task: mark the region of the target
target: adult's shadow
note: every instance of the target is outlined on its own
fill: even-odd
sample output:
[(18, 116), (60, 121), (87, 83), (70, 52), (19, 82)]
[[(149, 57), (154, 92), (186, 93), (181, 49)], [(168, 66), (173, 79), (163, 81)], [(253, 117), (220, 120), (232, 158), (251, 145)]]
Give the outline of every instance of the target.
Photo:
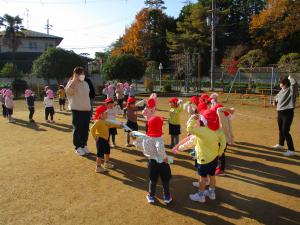
[(56, 126), (55, 124), (42, 123), (40, 124), (46, 127), (54, 129), (59, 131), (66, 132), (72, 132), (72, 129), (63, 127), (58, 126), (60, 125)]
[(25, 128), (32, 129), (36, 131), (45, 131), (47, 130), (42, 128), (36, 123), (31, 123), (27, 121), (20, 119), (16, 118), (15, 120), (15, 122), (16, 120), (15, 125), (21, 126)]
[(72, 113), (71, 112), (61, 111), (57, 111), (54, 113), (65, 115), (72, 115)]

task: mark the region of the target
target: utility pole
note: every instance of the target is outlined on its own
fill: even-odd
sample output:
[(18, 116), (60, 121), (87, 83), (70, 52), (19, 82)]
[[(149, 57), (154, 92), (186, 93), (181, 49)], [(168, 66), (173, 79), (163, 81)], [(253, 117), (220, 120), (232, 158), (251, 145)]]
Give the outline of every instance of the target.
[(47, 19), (47, 25), (46, 23), (45, 28), (47, 31), (48, 36), (49, 34), (50, 29), (51, 30), (53, 26), (49, 24), (49, 19)]
[(213, 92), (214, 88), (214, 76), (215, 58), (215, 21), (216, 23), (215, 14), (216, 13), (215, 11), (216, 9), (215, 0), (212, 0), (212, 4), (211, 25), (211, 89)]

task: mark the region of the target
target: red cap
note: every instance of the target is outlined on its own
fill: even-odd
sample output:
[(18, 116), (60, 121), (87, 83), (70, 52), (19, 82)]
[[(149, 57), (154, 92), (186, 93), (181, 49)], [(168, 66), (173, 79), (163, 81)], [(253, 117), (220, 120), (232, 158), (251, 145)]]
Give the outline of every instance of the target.
[(150, 97), (147, 101), (147, 107), (150, 108), (154, 108), (156, 105), (155, 99), (151, 98)]
[(210, 97), (206, 94), (202, 94), (200, 98), (200, 100), (206, 100), (204, 99), (208, 100), (209, 98)]
[(148, 121), (147, 126), (148, 124), (148, 128), (147, 135), (151, 137), (160, 137), (162, 136), (162, 132), (163, 120), (161, 117), (157, 116), (155, 116), (151, 117)]
[(99, 106), (96, 108), (96, 111), (93, 117), (94, 120), (98, 120), (101, 114), (102, 115), (106, 110), (107, 112), (107, 107), (103, 105)]
[(205, 110), (202, 115), (204, 116), (207, 121), (207, 124), (208, 128), (214, 131), (218, 130), (220, 128), (219, 119), (217, 114), (216, 111), (210, 110)]
[(115, 101), (111, 98), (107, 98), (106, 100), (105, 98), (105, 103), (108, 104), (109, 103), (113, 103)]
[(173, 103), (177, 105), (178, 101), (178, 98), (172, 97), (174, 98), (169, 99), (169, 103)]
[(136, 102), (136, 99), (133, 97), (129, 97), (127, 100), (127, 102), (126, 106), (128, 107), (130, 103), (131, 104)]
[(207, 110), (208, 107), (206, 103), (202, 101), (200, 101), (197, 107), (199, 113), (200, 113), (205, 110)]
[(193, 104), (197, 105), (199, 104), (199, 100), (198, 96), (192, 96), (190, 99), (190, 103), (195, 103)]

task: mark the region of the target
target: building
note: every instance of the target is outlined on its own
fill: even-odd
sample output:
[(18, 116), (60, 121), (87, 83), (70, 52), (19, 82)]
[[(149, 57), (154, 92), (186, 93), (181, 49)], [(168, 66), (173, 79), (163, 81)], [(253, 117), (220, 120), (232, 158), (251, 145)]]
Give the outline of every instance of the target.
[[(59, 45), (63, 39), (62, 37), (46, 34), (29, 30), (24, 30), (24, 36), (19, 38), (20, 44), (15, 54), (16, 64), (19, 69), (26, 73), (30, 71), (32, 66), (33, 61), (39, 57), (48, 47), (55, 47)], [(6, 40), (2, 38), (4, 33), (5, 32), (0, 32), (0, 68), (6, 63), (11, 61), (12, 57), (12, 51), (8, 44)]]

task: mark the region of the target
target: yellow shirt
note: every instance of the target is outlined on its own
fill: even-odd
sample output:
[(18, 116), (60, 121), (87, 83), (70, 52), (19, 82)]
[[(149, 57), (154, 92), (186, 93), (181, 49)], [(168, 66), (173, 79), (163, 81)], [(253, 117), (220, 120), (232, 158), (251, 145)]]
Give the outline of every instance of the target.
[(182, 106), (181, 104), (176, 108), (174, 108), (172, 107), (169, 112), (169, 123), (175, 125), (180, 125), (181, 116), (182, 110)]
[(117, 125), (101, 119), (99, 119), (99, 120), (95, 122), (91, 128), (91, 133), (93, 137), (95, 140), (100, 137), (106, 140), (108, 140), (109, 136), (109, 128), (121, 128), (121, 125)]
[(216, 132), (206, 127), (194, 127), (196, 120), (191, 120), (189, 124), (188, 123), (187, 131), (191, 134), (196, 136), (195, 143), (195, 148), (197, 155), (197, 163), (200, 164), (206, 164), (211, 162), (217, 157), (222, 155), (226, 146), (226, 138), (223, 131), (219, 128)]
[(58, 97), (61, 99), (65, 99), (66, 95), (65, 90), (63, 89), (59, 89), (57, 92)]

